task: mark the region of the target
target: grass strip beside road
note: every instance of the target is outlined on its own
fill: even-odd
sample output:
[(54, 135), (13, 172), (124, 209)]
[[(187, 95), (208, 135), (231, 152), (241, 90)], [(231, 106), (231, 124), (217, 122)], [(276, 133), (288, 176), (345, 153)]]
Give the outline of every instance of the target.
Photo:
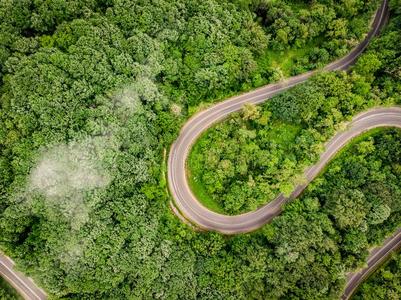
[(17, 292), (6, 280), (1, 277), (0, 278), (0, 299), (5, 300), (22, 300), (22, 298)]

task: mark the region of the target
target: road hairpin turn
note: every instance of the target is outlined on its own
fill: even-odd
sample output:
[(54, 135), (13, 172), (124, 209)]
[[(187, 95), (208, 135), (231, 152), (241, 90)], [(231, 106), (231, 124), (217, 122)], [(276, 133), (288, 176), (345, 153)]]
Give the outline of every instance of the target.
[[(348, 125), (346, 130), (337, 134), (326, 144), (326, 148), (319, 161), (304, 172), (308, 183), (296, 187), (289, 199), (280, 195), (271, 202), (254, 211), (234, 216), (223, 215), (212, 211), (203, 206), (196, 198), (189, 187), (186, 171), (186, 163), (191, 147), (195, 142), (206, 130), (232, 113), (241, 110), (245, 103), (259, 104), (264, 102), (276, 95), (304, 82), (322, 70), (316, 70), (292, 77), (281, 82), (270, 84), (252, 91), (228, 99), (198, 113), (189, 119), (182, 129), (179, 136), (171, 148), (168, 163), (168, 178), (169, 188), (173, 198), (176, 209), (182, 216), (196, 226), (204, 230), (216, 231), (225, 234), (236, 234), (250, 232), (259, 228), (281, 213), (282, 207), (285, 203), (297, 197), (328, 163), (330, 159), (352, 139), (368, 130), (379, 127), (396, 127), (401, 128), (401, 108), (394, 107), (390, 108), (376, 108), (355, 117)], [(384, 0), (377, 11), (370, 30), (365, 39), (346, 56), (331, 63), (322, 69), (324, 71), (347, 70), (363, 52), (371, 41), (380, 31), (386, 23), (388, 11), (388, 0)], [(401, 231), (399, 231), (380, 248), (375, 250), (368, 260), (368, 267), (355, 274), (351, 274), (347, 282), (346, 290), (342, 298), (348, 299), (356, 287), (376, 265), (391, 253), (401, 242)]]

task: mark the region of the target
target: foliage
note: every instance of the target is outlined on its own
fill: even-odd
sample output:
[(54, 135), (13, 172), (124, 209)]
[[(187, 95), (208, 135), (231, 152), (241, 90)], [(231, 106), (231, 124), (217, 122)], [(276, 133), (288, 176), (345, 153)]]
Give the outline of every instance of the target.
[[(380, 240), (397, 225), (396, 201), (389, 201), (398, 195), (397, 174), (399, 133), (391, 132), (371, 141), (376, 152), (364, 154), (358, 186), (352, 186), (345, 172), (341, 188), (331, 191), (332, 195), (343, 194), (341, 200), (329, 205), (330, 194), (314, 194), (289, 206), (283, 215), (257, 233), (227, 238), (215, 233), (196, 233), (184, 225), (168, 211), (169, 198), (163, 178), (163, 154), (175, 138), (191, 107), (279, 78), (280, 73), (262, 59), (264, 52), (278, 48), (291, 49), (317, 38), (335, 41), (326, 49), (313, 51), (316, 61), (340, 54), (366, 30), (367, 16), (375, 6), (374, 2), (347, 1), (347, 6), (325, 0), (306, 24), (319, 27), (320, 18), (331, 18), (318, 34), (303, 38), (301, 14), (306, 14), (312, 4), (276, 1), (267, 4), (273, 13), (284, 11), (286, 24), (263, 25), (270, 13), (263, 11), (264, 2), (236, 1), (131, 1), (127, 0), (69, 1), (22, 1), (0, 0), (0, 59), (1, 71), (0, 110), (0, 247), (12, 256), (21, 268), (54, 298), (83, 299), (209, 299), (332, 298), (338, 295), (346, 272), (361, 264), (371, 242)], [(399, 17), (394, 19), (387, 33), (370, 48), (381, 63), (361, 69), (366, 72), (377, 69), (374, 78), (366, 79), (364, 75), (326, 75), (314, 80), (322, 86), (343, 81), (349, 95), (371, 94), (376, 103), (387, 101), (394, 102), (399, 95)], [(346, 204), (348, 190), (365, 194), (357, 200), (367, 221), (337, 223), (343, 216), (333, 214), (331, 207)], [(371, 180), (386, 184), (386, 189), (379, 185), (376, 192), (388, 196), (387, 207), (366, 196), (364, 183)], [(270, 117), (249, 106), (245, 116), (247, 122), (268, 122)], [(320, 119), (318, 115), (299, 110), (303, 117), (302, 123), (290, 124), (294, 130)], [(365, 106), (364, 100), (359, 104), (341, 101), (346, 117)], [(368, 227), (365, 236), (354, 236), (361, 229), (355, 225)], [(358, 163), (346, 161), (346, 168), (357, 169)], [(283, 123), (272, 110), (271, 121)], [(301, 67), (310, 68), (308, 60), (300, 63)], [(338, 22), (342, 32), (332, 32)], [(316, 190), (330, 190), (316, 184)], [(352, 24), (357, 19), (365, 21), (360, 24)], [(353, 34), (351, 28), (358, 28), (358, 34)], [(382, 161), (382, 168), (377, 169), (378, 161)]]
[[(234, 114), (227, 120), (210, 129), (195, 145), (189, 161), (191, 176), (201, 184), (207, 195), (217, 202), (220, 208), (227, 213), (234, 214), (254, 209), (282, 193), (288, 196), (292, 191), (294, 186), (302, 182), (302, 174), (306, 167), (317, 161), (326, 141), (337, 131), (343, 128), (345, 122), (358, 112), (389, 100), (372, 88), (372, 82), (355, 71), (351, 74), (324, 73), (314, 78), (307, 83), (296, 87), (290, 91), (276, 97), (259, 108), (248, 104), (240, 113)], [(361, 69), (363, 60), (357, 64)], [(363, 84), (363, 89), (359, 88)]]
[(15, 300), (22, 299), (16, 292), (4, 279), (0, 277), (0, 299), (5, 300)]
[[(394, 166), (399, 164), (399, 154), (400, 132), (392, 130), (378, 132), (358, 141), (331, 163), (326, 172), (311, 185), (300, 199), (289, 204), (282, 215), (272, 221), (267, 236), (275, 246), (276, 251), (268, 267), (272, 281), (268, 286), (272, 298), (278, 297), (285, 298), (294, 294), (304, 299), (311, 299), (317, 296), (335, 298), (341, 289), (346, 271), (361, 267), (368, 253), (367, 249), (372, 245), (378, 244), (396, 228), (400, 225), (399, 218), (400, 206), (397, 200), (401, 191), (398, 178), (398, 172)], [(359, 180), (354, 180), (357, 173)]]
[(370, 107), (384, 104), (401, 103), (400, 93), (399, 52), (393, 46), (401, 40), (396, 36), (398, 19), (389, 25), (389, 33), (375, 41), (369, 51), (359, 59), (351, 73), (322, 73), (309, 81), (275, 97), (258, 108), (247, 104), (240, 113), (233, 114), (225, 121), (208, 130), (194, 146), (189, 158), (189, 166), (193, 185), (197, 187), (194, 191), (200, 199), (206, 199), (205, 204), (209, 207), (230, 214), (235, 214), (252, 210), (272, 200), (280, 193), (289, 195), (294, 186), (302, 182), (303, 170), (317, 161), (326, 141), (357, 113)]
[(399, 299), (399, 295), (401, 294), (401, 260), (399, 255), (395, 255), (389, 262), (380, 269), (370, 278), (364, 283), (360, 287), (352, 298), (356, 300), (363, 299), (389, 299), (394, 300)]

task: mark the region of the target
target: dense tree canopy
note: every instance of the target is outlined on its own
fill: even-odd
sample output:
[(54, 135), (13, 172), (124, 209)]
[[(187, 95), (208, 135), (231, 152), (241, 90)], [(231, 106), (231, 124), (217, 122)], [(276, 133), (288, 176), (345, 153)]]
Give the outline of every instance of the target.
[[(228, 238), (215, 233), (199, 233), (184, 225), (169, 211), (165, 177), (165, 153), (185, 119), (204, 103), (281, 78), (285, 71), (272, 58), (272, 53), (299, 53), (306, 44), (306, 52), (292, 62), (288, 71), (293, 74), (322, 64), (353, 46), (364, 33), (377, 1), (233, 1), (145, 1), (111, 0), (62, 1), (0, 0), (0, 248), (16, 260), (21, 270), (31, 276), (54, 298), (83, 299), (213, 299), (336, 298), (342, 290), (345, 273), (362, 264), (370, 244), (379, 242), (398, 225), (399, 198), (400, 132), (389, 131), (370, 138), (334, 163), (303, 197), (286, 208), (284, 214), (256, 233)], [(266, 108), (246, 107), (243, 114), (232, 119), (239, 126), (238, 137), (245, 146), (257, 133), (270, 145), (271, 141), (262, 128), (273, 128), (279, 137), (282, 123), (294, 140), (302, 130), (296, 149), (286, 138), (275, 149), (287, 166), (279, 174), (284, 180), (292, 174), (297, 156), (303, 157), (305, 164), (317, 158), (318, 148), (305, 158), (305, 149), (331, 135), (338, 124), (369, 105), (398, 102), (400, 98), (400, 12), (394, 9), (391, 23), (382, 38), (376, 40), (367, 54), (376, 59), (361, 59), (353, 74), (324, 74), (312, 82), (277, 98)], [(260, 185), (246, 161), (239, 165), (225, 158), (217, 163), (223, 174), (239, 174), (250, 183), (236, 187), (252, 195), (254, 189), (275, 194), (269, 185)], [(244, 150), (258, 155), (252, 163), (265, 169), (274, 168), (264, 157), (275, 154), (250, 143)], [(358, 210), (358, 219), (350, 221), (346, 209)], [(285, 113), (272, 106), (279, 101), (289, 109)], [(393, 9), (401, 6), (397, 0), (392, 3)], [(231, 199), (234, 206), (244, 200)], [(298, 91), (305, 97), (293, 97)]]
[(369, 279), (364, 283), (362, 285), (352, 298), (356, 300), (363, 299), (381, 299), (379, 300), (389, 299), (394, 300), (399, 299), (401, 292), (401, 275), (400, 273), (401, 269), (400, 256), (396, 255), (384, 266), (380, 269)]
[[(368, 107), (381, 104), (383, 100), (371, 91), (371, 83), (357, 73), (347, 74), (326, 73), (318, 76), (308, 82), (274, 98), (261, 107), (246, 105), (241, 113), (234, 114), (230, 119), (209, 130), (207, 134), (196, 144), (190, 158), (190, 164), (194, 186), (210, 195), (224, 211), (234, 214), (246, 210), (252, 210), (272, 199), (280, 193), (290, 194), (294, 186), (302, 181), (302, 173), (305, 168), (315, 162), (323, 149), (323, 143), (338, 130), (357, 112)], [(363, 89), (355, 89), (361, 82), (366, 86), (368, 93)]]
[[(246, 105), (241, 113), (234, 114), (226, 121), (209, 130), (195, 145), (189, 159), (191, 185), (195, 192), (210, 208), (232, 214), (252, 210), (271, 200), (281, 192), (288, 196), (295, 185), (303, 181), (302, 174), (304, 169), (317, 161), (326, 141), (358, 112), (373, 106), (393, 103), (397, 104), (401, 103), (400, 93), (401, 89), (398, 71), (399, 67), (399, 52), (390, 44), (401, 40), (390, 30), (388, 34), (375, 41), (366, 54), (361, 57), (351, 73), (324, 73), (316, 76), (306, 83), (276, 97), (259, 107)], [(397, 28), (397, 20), (389, 26)]]

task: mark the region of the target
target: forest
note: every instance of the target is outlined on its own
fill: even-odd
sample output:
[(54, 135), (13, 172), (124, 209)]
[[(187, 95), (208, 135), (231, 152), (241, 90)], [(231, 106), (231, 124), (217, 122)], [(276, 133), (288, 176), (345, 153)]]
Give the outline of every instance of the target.
[(399, 299), (401, 292), (401, 256), (396, 255), (384, 266), (377, 271), (371, 278), (360, 287), (359, 291), (355, 294), (354, 299), (357, 300), (365, 299), (367, 300), (374, 299), (378, 299), (382, 300), (387, 299), (394, 300)]
[(0, 277), (0, 299), (5, 300), (22, 300), (22, 299), (16, 292), (4, 279)]
[[(212, 102), (320, 66), (346, 53), (362, 39), (379, 1), (340, 1), (184, 0), (70, 0), (64, 1), (0, 0), (0, 249), (15, 260), (21, 271), (30, 276), (55, 299), (334, 299), (341, 294), (347, 272), (363, 265), (370, 247), (378, 244), (400, 224), (401, 131), (390, 129), (368, 134), (346, 149), (306, 191), (301, 198), (288, 205), (281, 216), (254, 233), (228, 237), (212, 232), (198, 232), (182, 223), (170, 212), (165, 173), (165, 153), (190, 115)], [(226, 156), (215, 170), (225, 176), (230, 171), (234, 181), (245, 181), (237, 196), (253, 193), (252, 204), (238, 198), (221, 204), (230, 213), (251, 209), (267, 201), (277, 191), (286, 192), (299, 172), (295, 164), (308, 165), (317, 159), (322, 143), (356, 113), (374, 105), (400, 104), (401, 100), (401, 1), (392, 0), (390, 22), (349, 74), (341, 72), (323, 74), (259, 107), (249, 106), (213, 131), (198, 143), (210, 148), (225, 136), (225, 142), (238, 144), (231, 154), (227, 146), (202, 166), (207, 167), (221, 156)], [(264, 154), (287, 162), (285, 173), (265, 164)], [(230, 156), (244, 156), (253, 152), (251, 159), (232, 171)], [(268, 178), (271, 174), (281, 174), (279, 181), (261, 185), (259, 176)], [(222, 189), (234, 188), (231, 182), (220, 179)], [(248, 192), (247, 181), (257, 188)]]
[(313, 78), (306, 83), (272, 99), (262, 106), (246, 105), (240, 113), (235, 114), (227, 120), (210, 129), (195, 145), (190, 155), (189, 164), (190, 176), (193, 188), (200, 199), (204, 199), (206, 205), (228, 214), (236, 214), (253, 210), (273, 199), (280, 193), (289, 196), (296, 185), (303, 182), (303, 171), (318, 160), (327, 140), (344, 127), (346, 122), (359, 112), (378, 105), (395, 103), (395, 99), (378, 97), (371, 93), (373, 79), (363, 76), (377, 70), (381, 63), (377, 56), (370, 53), (367, 57), (369, 65), (362, 59), (358, 62), (351, 74), (341, 73), (324, 73)]
[[(351, 73), (322, 73), (314, 77), (306, 83), (276, 97), (261, 106), (246, 104), (241, 113), (236, 113), (206, 132), (196, 143), (191, 152), (188, 164), (191, 187), (197, 196), (208, 207), (218, 212), (229, 214), (236, 214), (253, 210), (272, 200), (280, 193), (289, 196), (295, 186), (303, 182), (303, 171), (317, 161), (324, 148), (324, 143), (337, 132), (345, 127), (347, 122), (358, 113), (369, 108), (381, 105), (400, 104), (399, 93), (399, 83), (390, 82), (385, 78), (375, 76), (382, 68), (384, 54), (372, 49), (358, 61)], [(376, 89), (377, 83), (384, 80), (392, 88), (388, 92)], [(384, 71), (390, 73), (399, 72), (399, 66), (394, 66), (394, 69)]]

